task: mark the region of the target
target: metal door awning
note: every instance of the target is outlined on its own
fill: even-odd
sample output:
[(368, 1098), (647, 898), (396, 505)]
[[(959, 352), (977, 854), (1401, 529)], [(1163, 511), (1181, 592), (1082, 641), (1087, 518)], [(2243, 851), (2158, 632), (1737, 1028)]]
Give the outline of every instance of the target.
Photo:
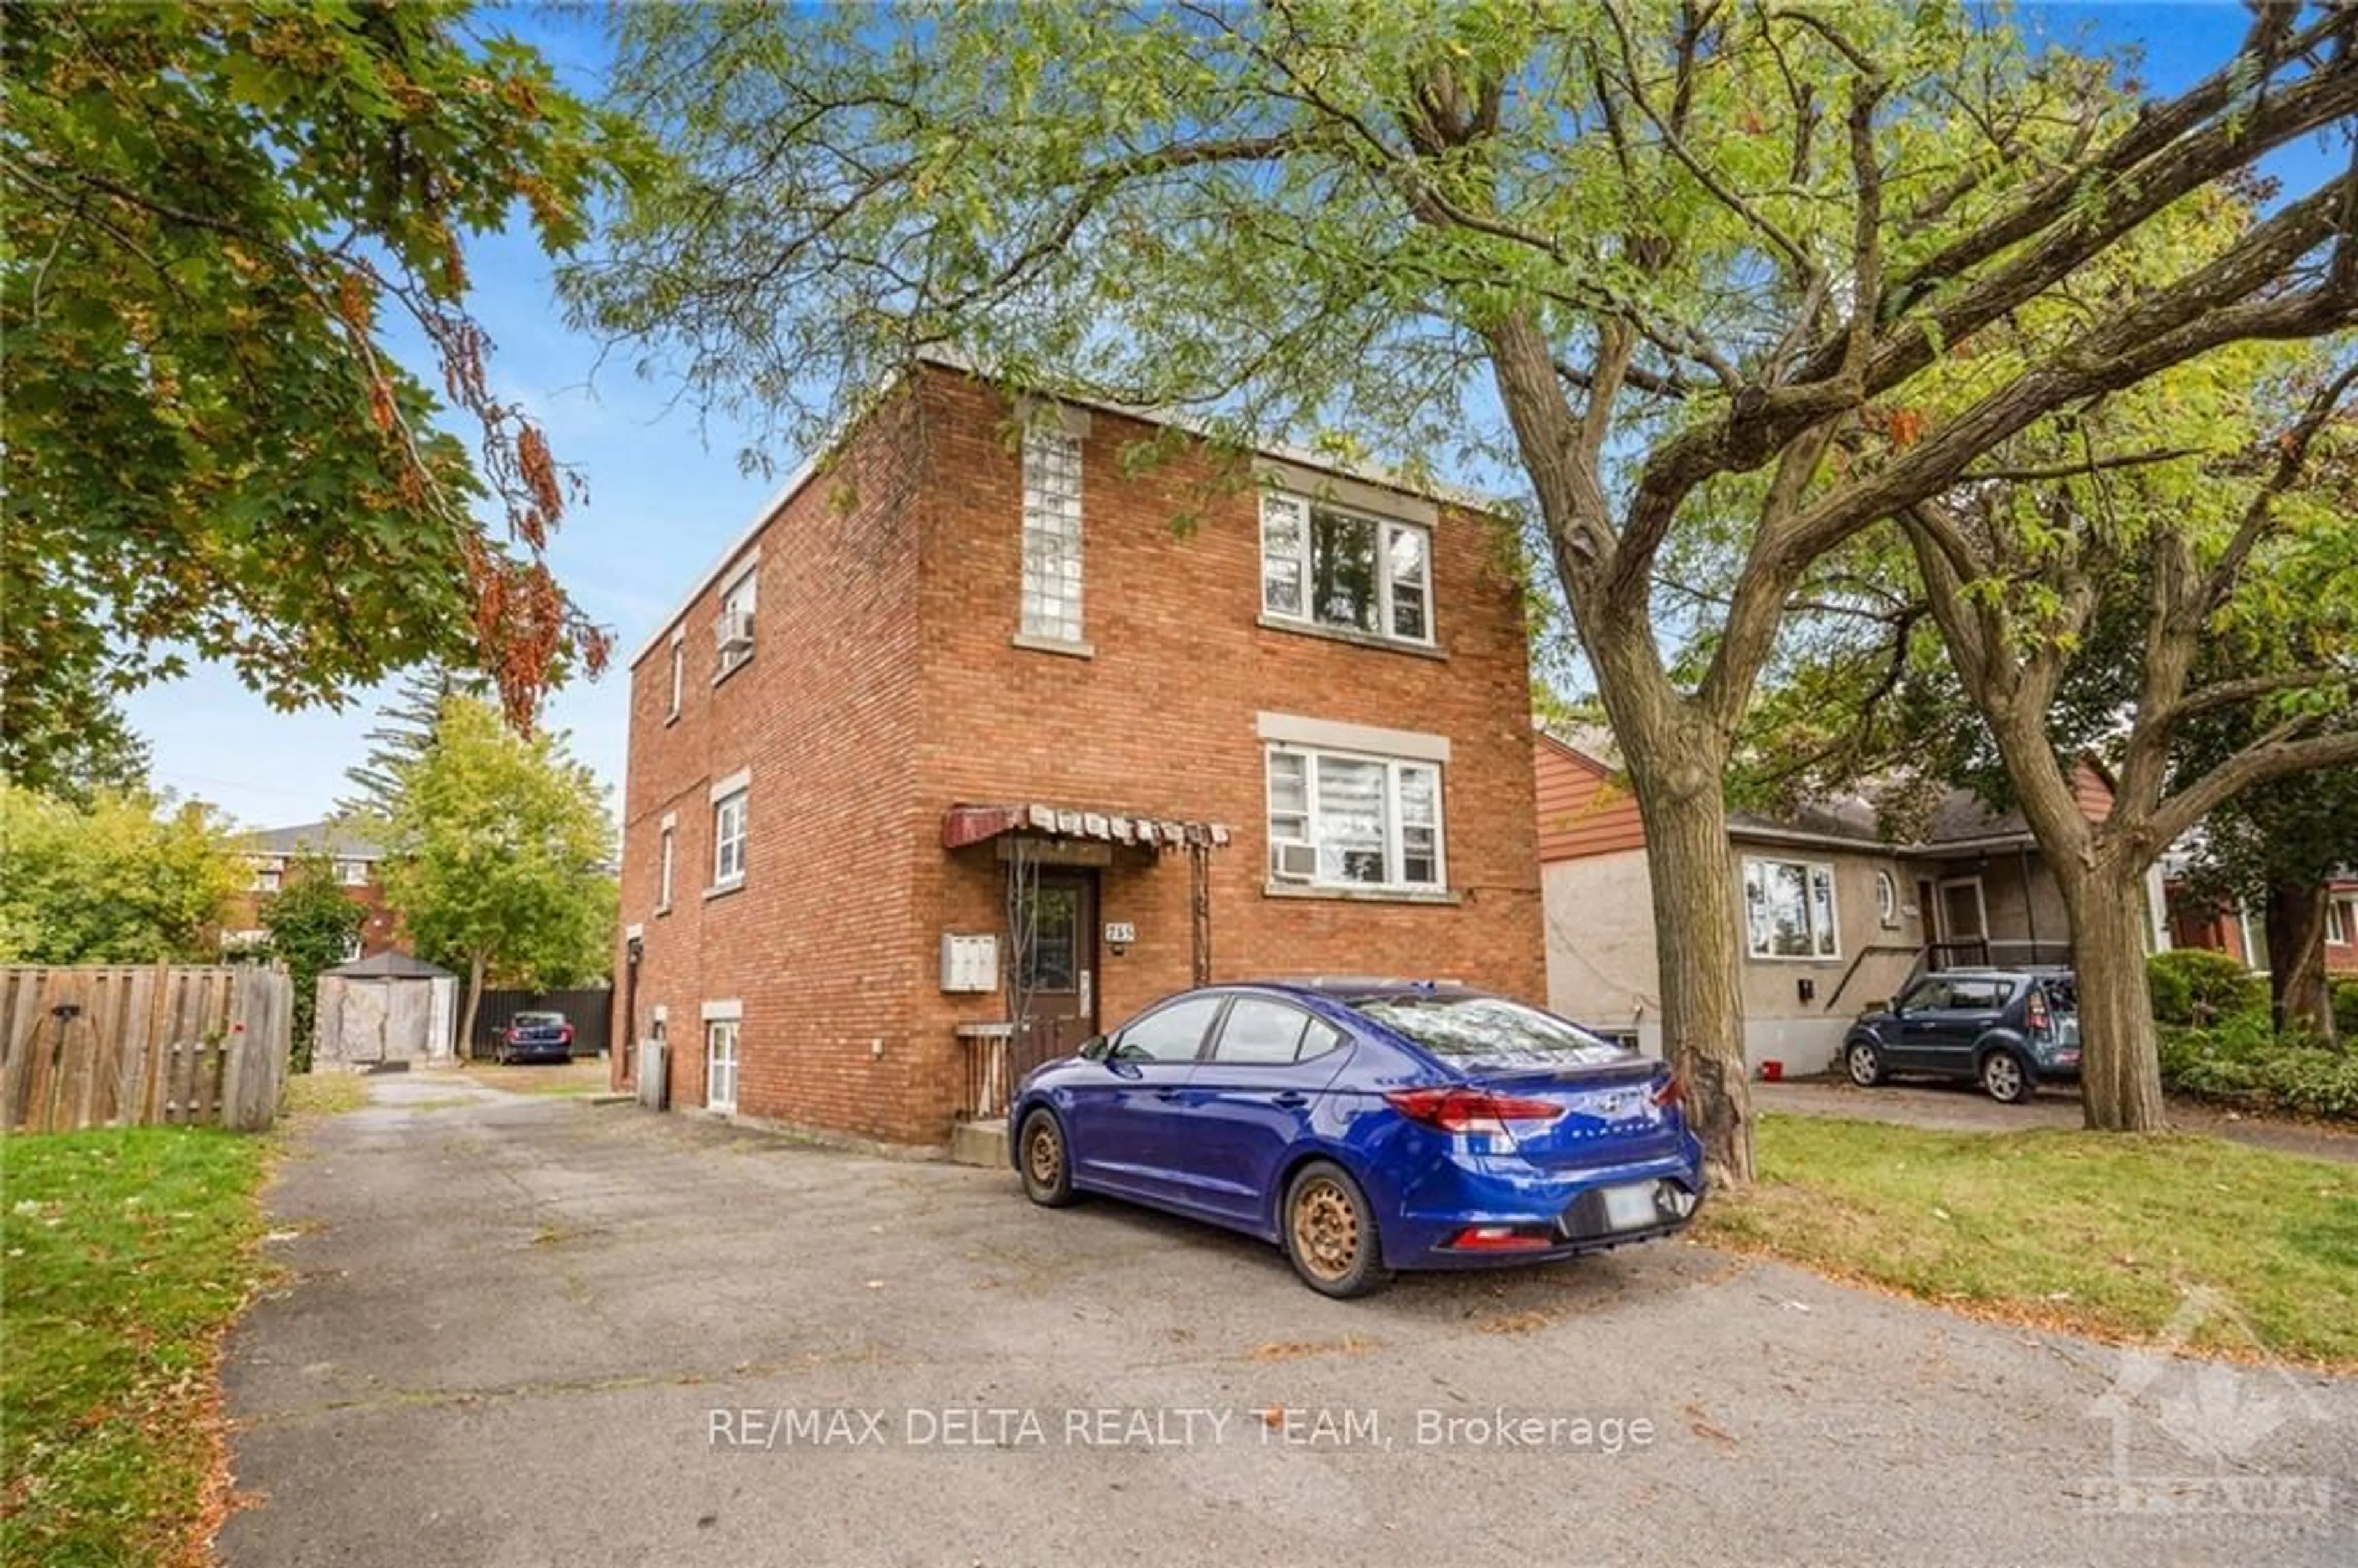
[(946, 849), (955, 849), (1009, 834), (1033, 834), (1065, 839), (1077, 839), (1155, 848), (1193, 846), (1225, 847), (1230, 842), (1231, 829), (1223, 823), (1155, 817), (1112, 811), (1063, 807), (1035, 804), (957, 804), (944, 813), (941, 841)]

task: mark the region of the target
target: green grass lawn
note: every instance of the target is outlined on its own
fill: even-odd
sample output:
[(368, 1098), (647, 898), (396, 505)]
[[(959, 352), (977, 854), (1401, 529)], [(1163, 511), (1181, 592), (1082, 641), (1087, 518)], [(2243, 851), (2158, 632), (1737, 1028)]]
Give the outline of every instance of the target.
[(132, 1128), (0, 1139), (0, 1563), (50, 1568), (205, 1562), (204, 1544), (225, 1500), (212, 1489), (221, 1439), (216, 1368), (221, 1335), (264, 1272), (254, 1248), (262, 1226), (254, 1195), (270, 1147), (262, 1138), (198, 1129)]
[(1985, 1134), (1935, 1131), (1859, 1120), (1768, 1116), (1757, 1138), (1761, 1181), (1753, 1190), (1706, 1205), (1701, 1239), (1782, 1258), (1951, 1305), (2124, 1340), (2161, 1336), (2191, 1292), (2209, 1292), (2223, 1307), (2192, 1327), (2194, 1347), (2231, 1355), (2262, 1355), (2358, 1370), (2358, 1166), (2281, 1154), (2199, 1136), (2114, 1136), (2053, 1130)]

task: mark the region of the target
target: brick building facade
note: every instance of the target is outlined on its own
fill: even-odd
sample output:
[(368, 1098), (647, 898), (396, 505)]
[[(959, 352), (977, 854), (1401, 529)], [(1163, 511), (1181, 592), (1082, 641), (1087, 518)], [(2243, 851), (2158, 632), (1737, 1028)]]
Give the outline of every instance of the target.
[(896, 1143), (939, 1144), (959, 1115), (988, 1115), (1007, 1075), (1198, 979), (1343, 971), (1456, 977), (1537, 1002), (1545, 997), (1522, 598), (1493, 521), (1460, 506), (1272, 454), (1231, 476), (1197, 443), (1137, 473), (1122, 459), (1158, 427), (1107, 410), (1033, 410), (956, 371), (930, 366), (900, 384), (815, 472), (794, 480), (633, 662), (616, 1037), (669, 1042), (668, 1101)]
[(362, 925), (347, 959), (356, 960), (389, 952), (410, 954), (413, 949), (398, 915), (389, 906), (381, 875), (384, 856), (374, 841), (344, 824), (323, 821), (261, 830), (249, 836), (243, 855), (254, 874), (248, 887), (234, 899), (223, 920), (222, 941), (226, 949), (267, 939), (260, 914), (307, 856), (323, 859), (347, 901), (363, 910)]

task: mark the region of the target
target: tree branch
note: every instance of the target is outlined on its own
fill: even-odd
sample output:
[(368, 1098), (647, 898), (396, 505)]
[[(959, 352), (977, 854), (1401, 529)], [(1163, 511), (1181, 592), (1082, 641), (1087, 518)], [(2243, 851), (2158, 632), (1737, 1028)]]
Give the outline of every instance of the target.
[(2358, 730), (2291, 740), (2297, 725), (2282, 725), (2160, 803), (2150, 819), (2152, 838), (2158, 849), (2176, 841), (2222, 806), (2255, 785), (2296, 773), (2358, 763)]

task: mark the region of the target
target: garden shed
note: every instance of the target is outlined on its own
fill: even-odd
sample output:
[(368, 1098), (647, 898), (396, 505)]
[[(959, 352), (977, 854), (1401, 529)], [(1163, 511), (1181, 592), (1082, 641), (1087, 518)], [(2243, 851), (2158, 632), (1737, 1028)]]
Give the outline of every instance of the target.
[(387, 1063), (446, 1064), (453, 1061), (458, 978), (450, 972), (400, 952), (388, 951), (323, 971), (318, 982), (316, 1064), (371, 1066)]

